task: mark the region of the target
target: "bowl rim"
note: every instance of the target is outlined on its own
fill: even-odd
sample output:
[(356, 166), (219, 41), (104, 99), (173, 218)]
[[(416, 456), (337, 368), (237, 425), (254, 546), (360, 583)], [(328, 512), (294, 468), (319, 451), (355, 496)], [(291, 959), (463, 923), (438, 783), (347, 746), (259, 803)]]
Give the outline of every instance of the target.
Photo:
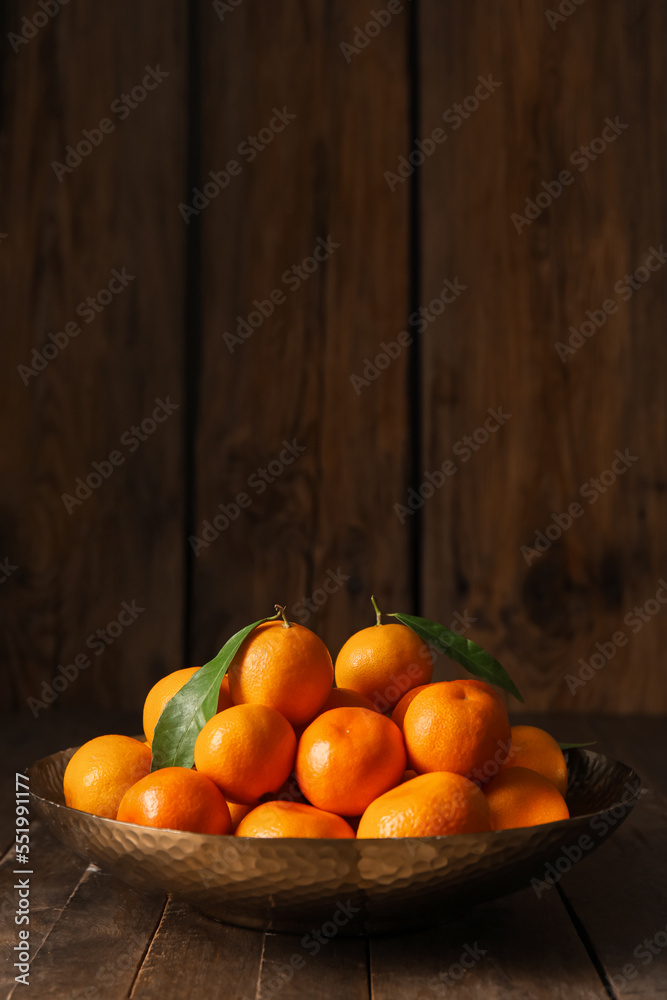
[[(60, 803), (35, 792), (30, 782), (30, 796), (50, 809), (54, 808), (66, 815), (70, 813), (78, 813), (99, 822), (123, 829), (130, 828), (140, 832), (148, 830), (200, 839), (206, 843), (236, 841), (247, 846), (260, 840), (265, 844), (267, 840), (274, 840), (282, 844), (302, 844), (312, 840), (321, 845), (332, 845), (366, 843), (377, 845), (384, 844), (395, 845), (397, 841), (430, 843), (445, 841), (451, 842), (452, 838), (458, 838), (460, 843), (466, 838), (493, 837), (509, 837), (518, 830), (530, 830), (560, 827), (564, 830), (609, 813), (618, 806), (623, 806), (629, 813), (637, 803), (645, 790), (640, 776), (634, 768), (615, 758), (580, 746), (563, 751), (566, 755), (573, 752), (602, 759), (608, 763), (626, 769), (625, 786), (630, 782), (634, 785), (629, 803), (616, 801), (603, 809), (588, 813), (582, 813), (549, 823), (498, 830), (435, 835), (419, 837), (369, 838), (336, 838), (311, 838), (297, 837), (273, 838), (239, 837), (234, 834), (213, 834), (179, 830), (167, 827), (151, 827), (101, 816)], [(68, 747), (34, 761), (21, 772), (30, 779), (32, 770), (71, 750), (76, 751), (80, 747)]]

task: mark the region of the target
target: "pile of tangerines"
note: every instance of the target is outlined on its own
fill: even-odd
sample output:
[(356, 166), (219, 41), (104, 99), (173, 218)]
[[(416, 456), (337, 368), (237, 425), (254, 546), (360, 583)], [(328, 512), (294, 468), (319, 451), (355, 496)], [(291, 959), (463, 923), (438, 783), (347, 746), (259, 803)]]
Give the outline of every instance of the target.
[(160, 680), (149, 692), (142, 712), (146, 743), (121, 735), (98, 736), (74, 752), (63, 777), (66, 805), (101, 816), (147, 826), (202, 833), (256, 837), (362, 838), (415, 837), (519, 828), (566, 818), (567, 765), (558, 743), (544, 730), (528, 726), (511, 727), (504, 701), (489, 684), (475, 678), (431, 683), (433, 660), (429, 647), (408, 625), (379, 623), (354, 634), (340, 650), (335, 665), (323, 641), (309, 629), (284, 619), (267, 621), (256, 627), (240, 645), (220, 686), (217, 711), (201, 728), (194, 744), (194, 767), (168, 766), (151, 771), (153, 732), (166, 705), (197, 671), (196, 667), (178, 670)]

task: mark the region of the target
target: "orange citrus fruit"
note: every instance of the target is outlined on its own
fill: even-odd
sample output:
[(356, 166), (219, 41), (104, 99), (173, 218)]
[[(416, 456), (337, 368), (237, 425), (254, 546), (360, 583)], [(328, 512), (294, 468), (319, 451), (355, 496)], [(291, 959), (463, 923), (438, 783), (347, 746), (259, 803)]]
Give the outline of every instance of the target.
[(276, 710), (268, 706), (256, 704), (241, 704), (232, 707), (214, 716), (204, 725), (195, 742), (194, 759), (197, 770), (211, 778), (226, 797), (238, 803), (253, 804), (264, 794), (276, 791), (288, 778), (293, 768), (296, 749), (296, 739), (292, 725)]
[[(171, 699), (190, 679), (200, 668), (195, 667), (181, 669), (173, 672), (160, 679), (150, 690), (145, 700), (143, 712), (143, 725), (145, 737), (149, 746), (151, 745), (156, 724), (164, 708)], [(232, 705), (232, 701), (229, 689), (229, 682), (226, 675), (221, 685), (220, 693), (217, 710), (219, 712)]]
[(419, 773), (435, 771), (451, 771), (481, 783), (499, 771), (510, 748), (511, 733), (507, 710), (498, 696), (485, 685), (464, 680), (431, 684), (416, 696), (406, 710), (403, 726), (403, 733), (408, 754), (409, 766)]
[(299, 726), (313, 719), (328, 697), (333, 681), (333, 665), (328, 649), (315, 633), (297, 624), (288, 627), (284, 621), (270, 621), (258, 626), (241, 645), (228, 670), (231, 696), (235, 705), (253, 704), (270, 706), (281, 713), (292, 725)]
[(469, 687), (475, 687), (492, 695), (502, 704), (504, 704), (503, 700), (499, 692), (493, 687), (480, 679), (474, 678), (466, 678), (465, 681)]
[(399, 729), (392, 721), (379, 713), (362, 708), (351, 707), (333, 709), (317, 717), (306, 729), (299, 742), (296, 760), (296, 774), (299, 786), (310, 803), (320, 809), (346, 816), (359, 816), (371, 801), (401, 781), (406, 765), (405, 749)]
[(497, 776), (490, 780), (483, 790), (490, 808), (492, 829), (499, 830), (537, 825), (569, 818), (569, 811), (564, 799), (550, 780), (532, 770), (516, 766), (503, 769)]
[(116, 819), (120, 821), (147, 826), (200, 833), (227, 834), (231, 829), (230, 813), (224, 798), (212, 780), (197, 771), (183, 767), (166, 767), (143, 777), (127, 790), (120, 803)]
[(504, 767), (516, 766), (530, 769), (550, 779), (564, 798), (567, 791), (568, 780), (567, 765), (564, 755), (557, 742), (545, 731), (537, 727), (520, 725), (511, 727), (511, 750)]
[(430, 772), (416, 777), (388, 791), (373, 801), (367, 808), (361, 818), (357, 833), (358, 838), (379, 838), (436, 836), (445, 834), (486, 832), (492, 830), (489, 807), (483, 793), (478, 786), (459, 774), (442, 772)]
[(226, 673), (221, 683), (219, 696), (218, 700), (217, 711), (219, 713), (230, 707), (234, 704), (230, 691), (229, 678)]
[(403, 733), (403, 724), (405, 715), (409, 706), (416, 695), (430, 685), (424, 684), (416, 687), (407, 692), (399, 701), (393, 710), (391, 718)]
[(151, 749), (139, 741), (123, 735), (104, 735), (93, 739), (81, 746), (71, 758), (64, 773), (63, 782), (65, 802), (67, 806), (100, 816), (115, 819), (119, 804), (127, 789), (151, 771)]
[(278, 837), (323, 838), (354, 838), (354, 831), (344, 819), (330, 812), (324, 811), (307, 804), (295, 802), (276, 801), (261, 804), (242, 819), (236, 831), (236, 836), (269, 838)]
[(227, 798), (226, 802), (230, 813), (231, 821), (231, 832), (234, 832), (240, 822), (255, 806), (241, 803), (236, 803)]
[(332, 688), (323, 706), (318, 714), (321, 714), (334, 708), (345, 707), (360, 707), (375, 711), (379, 711), (370, 699), (349, 688)]
[(428, 683), (432, 678), (433, 660), (429, 648), (412, 629), (398, 622), (371, 626), (356, 633), (347, 640), (339, 652), (335, 665), (336, 684), (340, 687), (352, 689), (370, 699), (380, 711), (384, 712), (396, 705), (405, 693), (416, 686)]

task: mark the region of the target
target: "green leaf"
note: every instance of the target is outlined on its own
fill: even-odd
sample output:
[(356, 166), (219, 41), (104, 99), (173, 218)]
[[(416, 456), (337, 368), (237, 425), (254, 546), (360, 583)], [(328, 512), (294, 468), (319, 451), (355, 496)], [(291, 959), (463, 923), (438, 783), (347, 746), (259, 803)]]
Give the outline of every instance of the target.
[(242, 629), (230, 638), (215, 657), (200, 668), (170, 700), (162, 711), (155, 728), (152, 746), (152, 771), (171, 766), (181, 766), (189, 768), (194, 764), (194, 747), (197, 736), (207, 721), (216, 714), (220, 687), (229, 666), (243, 641), (256, 627), (266, 621), (274, 620), (277, 615), (254, 623)]
[(461, 636), (442, 625), (423, 618), (400, 613), (390, 615), (413, 630), (423, 640), (461, 665), (472, 674), (511, 693), (520, 701), (524, 700), (506, 671), (496, 659), (475, 643)]
[(563, 750), (586, 747), (594, 745), (598, 741), (591, 741), (593, 742), (575, 743), (560, 743), (558, 744), (561, 750)]

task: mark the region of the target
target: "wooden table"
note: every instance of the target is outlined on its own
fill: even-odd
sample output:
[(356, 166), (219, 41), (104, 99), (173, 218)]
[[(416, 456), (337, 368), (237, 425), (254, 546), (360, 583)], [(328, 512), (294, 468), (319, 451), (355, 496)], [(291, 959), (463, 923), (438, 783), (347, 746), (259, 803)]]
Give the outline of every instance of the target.
[(667, 829), (666, 792), (667, 726), (664, 719), (631, 717), (521, 716), (521, 721), (540, 723), (561, 740), (598, 739), (598, 748), (636, 767), (647, 789), (631, 816), (610, 840), (540, 894), (530, 888), (475, 910), (458, 923), (387, 937), (325, 939), (316, 955), (311, 938), (306, 948), (301, 936), (266, 934), (220, 924), (171, 899), (143, 895), (95, 868), (89, 868), (33, 821), (31, 825), (31, 924), (32, 960), (28, 988), (13, 981), (18, 929), (13, 918), (18, 896), (14, 886), (14, 774), (36, 758), (104, 732), (137, 732), (136, 717), (83, 717), (54, 713), (5, 721), (3, 728), (9, 742), (2, 779), (3, 807), (0, 820), (1, 996), (67, 1000), (165, 1000), (197, 996), (230, 1000), (423, 1000), (510, 997), (603, 1000), (607, 986), (612, 997), (667, 998)]

